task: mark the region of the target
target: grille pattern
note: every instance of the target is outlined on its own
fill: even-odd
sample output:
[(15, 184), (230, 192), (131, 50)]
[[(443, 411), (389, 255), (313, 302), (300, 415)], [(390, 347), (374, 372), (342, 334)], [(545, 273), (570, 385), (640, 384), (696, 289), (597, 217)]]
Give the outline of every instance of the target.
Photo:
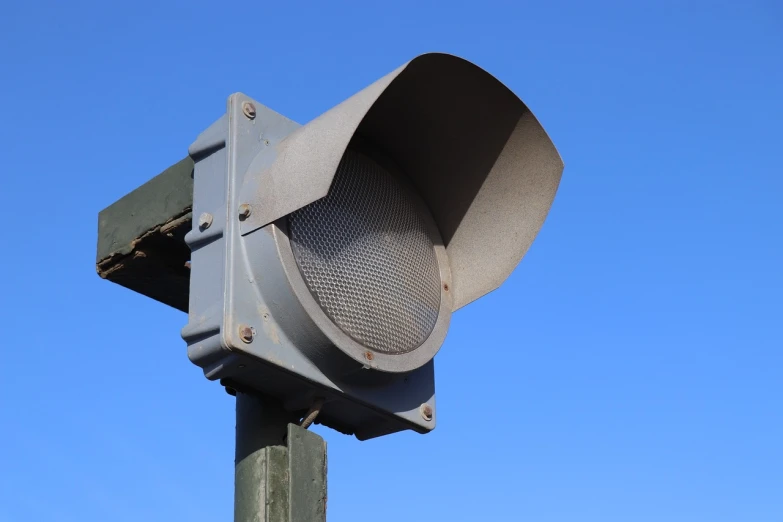
[(438, 318), (441, 292), (440, 276), (434, 246), (416, 206), (406, 191), (392, 175), (365, 155), (348, 149), (339, 166), (327, 196), (289, 215), (290, 240), (297, 265), (310, 291), (322, 309), (341, 330), (364, 346), (382, 353), (399, 354), (410, 352), (422, 344), (430, 334)]

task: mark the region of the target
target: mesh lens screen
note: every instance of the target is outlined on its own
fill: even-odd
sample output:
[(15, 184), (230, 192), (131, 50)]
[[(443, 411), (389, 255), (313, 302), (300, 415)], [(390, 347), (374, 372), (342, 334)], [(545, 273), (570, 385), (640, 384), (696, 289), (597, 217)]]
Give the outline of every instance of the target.
[(391, 174), (365, 155), (349, 150), (343, 157), (327, 196), (289, 215), (290, 240), (296, 262), (308, 288), (322, 309), (341, 330), (364, 346), (382, 353), (395, 354), (410, 352), (422, 344), (430, 334), (438, 318), (441, 292), (440, 275), (433, 244), (419, 211), (407, 192)]

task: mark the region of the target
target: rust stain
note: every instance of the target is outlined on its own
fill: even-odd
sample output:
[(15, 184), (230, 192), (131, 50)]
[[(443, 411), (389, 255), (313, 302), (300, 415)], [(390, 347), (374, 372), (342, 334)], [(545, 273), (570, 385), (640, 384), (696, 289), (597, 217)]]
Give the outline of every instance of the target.
[(276, 326), (272, 322), (268, 323), (265, 323), (265, 331), (268, 337), (272, 342), (276, 344), (280, 344), (279, 334), (278, 334)]
[(262, 306), (259, 306), (258, 310), (259, 314), (263, 319), (263, 329), (266, 336), (275, 344), (280, 344), (280, 337), (275, 322), (271, 320), (271, 316), (268, 310)]
[(188, 222), (192, 217), (192, 208), (188, 207), (180, 214), (168, 220), (164, 223), (147, 230), (134, 239), (129, 242), (126, 248), (121, 247), (96, 263), (96, 269), (99, 276), (105, 279), (110, 274), (124, 267), (124, 260), (130, 257), (142, 257), (146, 254), (136, 252), (136, 248), (149, 237), (159, 233), (166, 233)]
[(124, 268), (124, 263), (120, 262), (106, 268), (102, 268), (100, 265), (96, 266), (96, 270), (99, 276), (104, 279), (107, 279), (111, 274)]

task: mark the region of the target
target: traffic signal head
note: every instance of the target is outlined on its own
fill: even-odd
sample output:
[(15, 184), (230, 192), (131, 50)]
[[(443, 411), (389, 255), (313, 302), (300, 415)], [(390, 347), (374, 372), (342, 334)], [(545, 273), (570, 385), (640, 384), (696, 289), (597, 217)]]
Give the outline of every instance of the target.
[(230, 96), (226, 114), (205, 131), (188, 150), (194, 162), (193, 230), (185, 237), (192, 251), (188, 325), (183, 330), (191, 360), (227, 386), (276, 396), (291, 410), (305, 409), (318, 397), (326, 400), (318, 421), (363, 439), (409, 428), (424, 433), (435, 427), (433, 358), (446, 337), (452, 312), (498, 287), (521, 260), (543, 223), (555, 195), (564, 166), (554, 146), (529, 109), (495, 78), (468, 62), (450, 55), (426, 54), (409, 62), (302, 127), (243, 95)]

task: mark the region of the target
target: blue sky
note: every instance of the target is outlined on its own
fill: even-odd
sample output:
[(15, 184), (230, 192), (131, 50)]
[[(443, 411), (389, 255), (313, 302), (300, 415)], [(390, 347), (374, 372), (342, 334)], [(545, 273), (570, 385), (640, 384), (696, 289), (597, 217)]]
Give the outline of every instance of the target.
[(436, 359), (439, 426), (431, 435), (405, 433), (363, 442), (317, 427), (329, 444), (329, 521), (563, 521), (770, 522), (783, 520), (783, 428), (782, 391), (783, 197), (783, 9), (778, 1), (601, 2), (191, 2), (6, 2), (0, 16), (0, 133), (3, 222), (0, 289), (3, 332), (0, 395), (0, 522), (209, 521), (232, 519), (234, 401), (189, 362), (179, 333), (186, 316), (96, 277), (94, 263), (98, 211), (179, 159), (198, 133), (221, 114), (228, 94), (240, 90), (303, 124), (419, 53), (440, 50), (469, 58), (501, 79), (530, 106), (550, 134), (567, 165), (550, 217), (526, 258), (502, 288), (456, 314), (446, 343)]

